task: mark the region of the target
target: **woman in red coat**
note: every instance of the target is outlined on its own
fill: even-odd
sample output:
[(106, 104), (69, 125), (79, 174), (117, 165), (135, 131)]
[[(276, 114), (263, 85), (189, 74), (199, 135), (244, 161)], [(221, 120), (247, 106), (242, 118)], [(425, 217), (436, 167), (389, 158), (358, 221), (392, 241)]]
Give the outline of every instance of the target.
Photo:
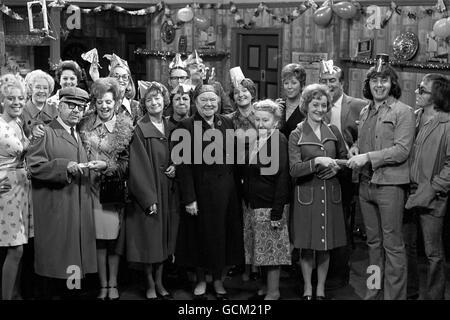
[[(156, 82), (146, 83), (147, 87), (143, 96), (142, 103), (148, 113), (138, 122), (130, 145), (129, 166), (129, 190), (131, 202), (127, 209), (126, 218), (126, 241), (127, 261), (144, 264), (148, 285), (146, 299), (156, 299), (159, 295), (164, 299), (170, 299), (171, 295), (165, 288), (162, 282), (163, 262), (174, 253), (178, 220), (178, 206), (173, 191), (175, 168), (171, 163), (169, 147), (169, 133), (167, 121), (163, 116), (164, 105), (169, 104), (169, 94), (167, 88), (161, 84)], [(152, 274), (155, 270), (155, 280)]]
[(347, 159), (347, 152), (344, 140), (336, 126), (324, 124), (323, 119), (331, 107), (331, 100), (326, 85), (313, 84), (306, 87), (303, 91), (301, 109), (308, 116), (289, 136), (289, 151), (290, 173), (295, 180), (293, 208), (291, 218), (291, 234), (294, 247), (301, 249), (301, 266), (304, 282), (304, 299), (312, 300), (312, 293), (311, 276), (313, 268), (314, 250), (316, 254), (318, 267), (317, 300), (325, 299), (324, 288), (330, 259), (329, 250), (346, 245), (346, 237), (342, 204), (340, 183), (336, 176), (339, 170), (335, 159)]

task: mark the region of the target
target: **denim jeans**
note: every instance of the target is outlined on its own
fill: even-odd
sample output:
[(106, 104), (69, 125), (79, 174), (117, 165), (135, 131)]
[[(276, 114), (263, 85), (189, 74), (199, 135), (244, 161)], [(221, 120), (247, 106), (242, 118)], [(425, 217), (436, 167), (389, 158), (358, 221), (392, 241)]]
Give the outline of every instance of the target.
[(412, 214), (411, 221), (405, 221), (405, 239), (408, 257), (408, 267), (412, 267), (408, 271), (408, 295), (412, 294), (417, 289), (418, 294), (419, 278), (417, 264), (417, 252), (416, 248), (417, 236), (417, 228), (415, 235), (412, 225), (415, 222), (419, 224), (423, 235), (425, 252), (427, 259), (427, 272), (426, 289), (423, 299), (442, 300), (445, 298), (445, 284), (446, 280), (445, 271), (445, 254), (442, 237), (444, 220), (444, 216), (435, 216), (430, 209), (412, 209)]
[(365, 299), (381, 299), (382, 297), (386, 300), (402, 300), (406, 299), (407, 276), (407, 262), (402, 230), (402, 223), (404, 207), (405, 193), (405, 189), (400, 185), (377, 185), (363, 180), (360, 184), (359, 194), (361, 209), (366, 230), (367, 238), (367, 244), (369, 248), (369, 264), (374, 265), (379, 267), (381, 272), (381, 283), (382, 287), (379, 289), (367, 289), (367, 293)]

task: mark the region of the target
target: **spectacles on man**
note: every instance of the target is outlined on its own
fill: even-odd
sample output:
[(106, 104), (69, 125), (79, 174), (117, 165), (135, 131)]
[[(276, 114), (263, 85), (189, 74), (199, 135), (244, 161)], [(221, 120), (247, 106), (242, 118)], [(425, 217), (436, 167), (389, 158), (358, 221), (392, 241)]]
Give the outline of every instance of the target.
[(172, 80), (174, 80), (183, 81), (187, 79), (187, 77), (185, 76), (176, 77), (178, 76), (173, 76), (169, 78)]
[(129, 79), (129, 78), (128, 74), (118, 75), (120, 74), (116, 74), (112, 76), (118, 80), (128, 81)]
[(86, 106), (84, 105), (79, 105), (74, 103), (70, 103), (64, 102), (65, 106), (66, 104), (67, 106), (70, 110), (74, 110), (76, 108), (79, 110), (77, 111), (84, 112), (86, 108)]
[(418, 83), (417, 91), (420, 95), (427, 94), (431, 94), (431, 92), (426, 90), (419, 84)]

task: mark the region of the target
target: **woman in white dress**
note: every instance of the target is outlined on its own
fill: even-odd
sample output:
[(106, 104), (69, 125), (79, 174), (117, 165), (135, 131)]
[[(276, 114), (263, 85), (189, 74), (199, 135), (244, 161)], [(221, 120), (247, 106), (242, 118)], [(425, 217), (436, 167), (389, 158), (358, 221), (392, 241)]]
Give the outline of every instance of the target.
[(26, 94), (25, 87), (19, 82), (9, 81), (0, 85), (0, 100), (3, 107), (3, 112), (0, 117), (0, 180), (2, 180), (0, 196), (0, 251), (6, 250), (6, 256), (2, 264), (2, 300), (8, 300), (12, 299), (14, 288), (23, 251), (23, 245), (27, 243), (29, 238), (33, 236), (33, 219), (29, 199), (30, 185), (25, 167), (24, 153), (30, 143), (24, 134), (20, 118), (25, 104)]

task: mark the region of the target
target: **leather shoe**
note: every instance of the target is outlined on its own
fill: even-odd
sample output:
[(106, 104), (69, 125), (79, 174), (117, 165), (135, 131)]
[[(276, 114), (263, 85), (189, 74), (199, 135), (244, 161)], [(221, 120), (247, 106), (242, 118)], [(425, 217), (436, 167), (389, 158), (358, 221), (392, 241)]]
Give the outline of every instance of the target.
[(302, 298), (302, 300), (313, 300), (313, 299), (312, 295), (304, 295)]

